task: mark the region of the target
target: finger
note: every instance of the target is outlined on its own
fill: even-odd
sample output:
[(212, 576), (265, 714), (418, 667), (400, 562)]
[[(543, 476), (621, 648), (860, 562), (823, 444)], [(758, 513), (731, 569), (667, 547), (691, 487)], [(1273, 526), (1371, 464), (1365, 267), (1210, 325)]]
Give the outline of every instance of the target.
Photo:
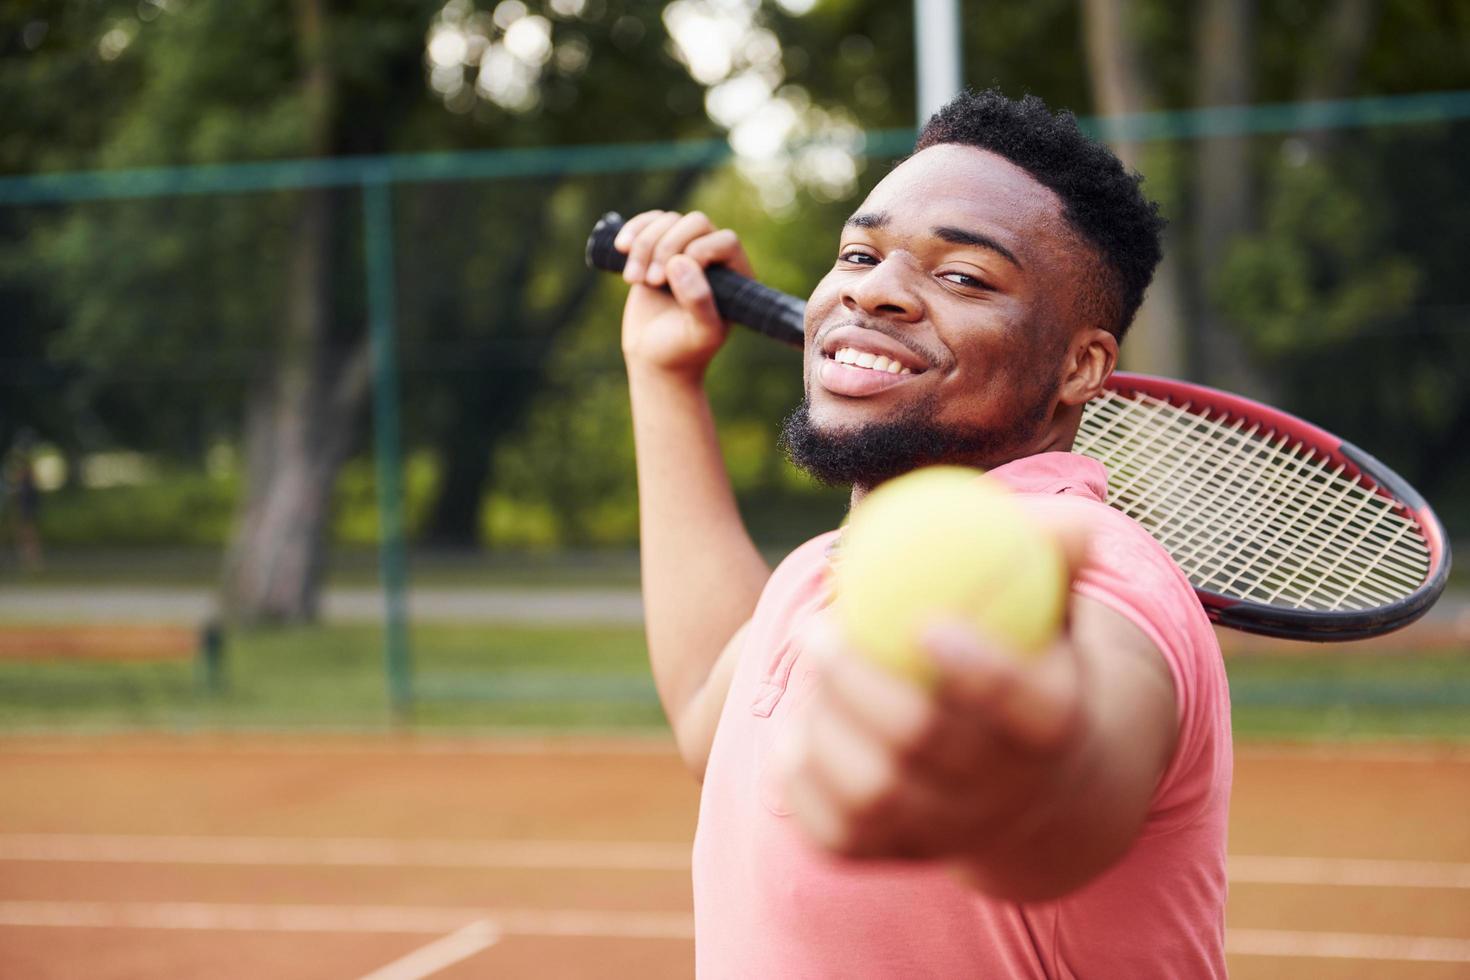
[(668, 259), (674, 255), (683, 252), (692, 241), (711, 232), (715, 227), (702, 212), (694, 211), (680, 217), (661, 237), (653, 250), (646, 278), (651, 285), (662, 285), (666, 282), (664, 271)]
[(926, 693), (910, 681), (874, 665), (852, 651), (837, 625), (825, 616), (816, 616), (803, 636), (804, 650), (812, 655), (821, 668), (823, 681), (819, 697), (854, 723), (870, 731), (884, 743), (901, 751), (918, 742), (931, 721), (932, 705)]
[(825, 847), (835, 847), (844, 837), (844, 823), (824, 784), (813, 776), (811, 769), (812, 750), (809, 726), (794, 726), (787, 729), (772, 748), (772, 763), (778, 782), (782, 804), (815, 841)]
[(810, 713), (806, 740), (807, 750), (805, 768), (810, 776), (825, 787), (837, 803), (853, 814), (874, 810), (897, 793), (900, 774), (892, 753), (874, 734), (841, 713), (817, 704)]
[(624, 253), (628, 252), (637, 234), (652, 221), (666, 212), (658, 210), (650, 210), (638, 214), (624, 222), (614, 239), (614, 249)]
[(1018, 747), (1037, 752), (1058, 751), (1078, 728), (1080, 711), (1079, 669), (1073, 649), (1063, 640), (1034, 662), (1023, 663), (1010, 653), (982, 640), (974, 631), (959, 624), (938, 624), (924, 633), (924, 644), (933, 656), (939, 670), (939, 702), (943, 711), (981, 712), (987, 725), (999, 738)]
[(950, 847), (953, 801), (934, 787), (905, 777), (899, 764), (885, 748), (832, 713), (814, 712), (802, 740), (803, 746), (786, 803), (825, 847), (849, 857), (928, 858)]
[(679, 254), (670, 258), (667, 272), (670, 291), (689, 316), (699, 323), (711, 329), (724, 329), (725, 324), (717, 309), (711, 288), (703, 271), (695, 261), (686, 255)]
[(783, 788), (786, 804), (794, 818), (814, 843), (831, 851), (840, 852), (852, 844), (846, 821), (824, 787), (799, 771), (788, 777)]
[(628, 255), (624, 270), (624, 279), (630, 283), (646, 283), (646, 273), (653, 251), (659, 240), (681, 217), (678, 213), (668, 212), (660, 212), (638, 231), (629, 248)]
[(946, 777), (973, 771), (976, 738), (985, 738), (983, 719), (972, 709), (960, 714), (958, 720), (943, 711), (931, 689), (920, 689), (913, 682), (855, 656), (845, 653), (840, 631), (828, 621), (808, 632), (820, 652), (823, 680), (819, 698), (869, 730), (909, 765), (913, 766), (916, 774)]
[(729, 229), (720, 229), (695, 239), (684, 249), (685, 253), (696, 259), (702, 266), (723, 265), (748, 277), (754, 278), (754, 271), (736, 232)]

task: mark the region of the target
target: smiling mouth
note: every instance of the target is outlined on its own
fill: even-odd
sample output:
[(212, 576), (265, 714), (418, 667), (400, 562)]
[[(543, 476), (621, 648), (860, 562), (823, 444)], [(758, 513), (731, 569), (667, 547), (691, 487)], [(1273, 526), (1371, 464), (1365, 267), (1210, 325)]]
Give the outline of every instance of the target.
[(837, 363), (865, 370), (896, 375), (911, 375), (915, 373), (912, 369), (884, 355), (863, 351), (851, 346), (840, 348), (826, 357)]
[(895, 359), (891, 355), (900, 353), (887, 344), (881, 345), (889, 353), (881, 353), (844, 343), (839, 339), (830, 345), (830, 352), (824, 352), (815, 374), (815, 381), (821, 388), (835, 395), (852, 398), (863, 398), (876, 395), (913, 382), (926, 371), (922, 365), (916, 367)]

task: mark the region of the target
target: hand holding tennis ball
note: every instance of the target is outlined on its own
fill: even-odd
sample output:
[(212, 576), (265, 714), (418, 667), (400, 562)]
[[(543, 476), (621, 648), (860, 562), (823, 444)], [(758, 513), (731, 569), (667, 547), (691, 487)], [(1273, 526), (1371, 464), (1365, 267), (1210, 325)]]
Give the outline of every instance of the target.
[(932, 681), (933, 667), (919, 643), (923, 629), (938, 619), (969, 622), (983, 635), (1020, 654), (1037, 655), (1045, 649), (1061, 627), (1068, 587), (1066, 565), (1059, 543), (1027, 515), (1014, 496), (998, 482), (973, 469), (947, 466), (917, 470), (882, 485), (857, 504), (842, 538), (834, 568), (836, 618), (853, 647), (879, 665), (924, 683)]

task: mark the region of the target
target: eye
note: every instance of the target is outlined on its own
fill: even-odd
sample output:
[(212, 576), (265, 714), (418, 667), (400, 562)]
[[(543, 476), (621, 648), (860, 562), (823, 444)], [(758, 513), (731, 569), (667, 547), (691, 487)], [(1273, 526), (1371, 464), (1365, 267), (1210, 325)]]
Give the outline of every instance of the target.
[(855, 248), (847, 248), (839, 251), (839, 261), (851, 264), (872, 266), (877, 265), (879, 260), (868, 252)]
[(977, 277), (961, 272), (948, 272), (940, 274), (940, 278), (965, 288), (984, 291), (990, 291), (993, 287)]

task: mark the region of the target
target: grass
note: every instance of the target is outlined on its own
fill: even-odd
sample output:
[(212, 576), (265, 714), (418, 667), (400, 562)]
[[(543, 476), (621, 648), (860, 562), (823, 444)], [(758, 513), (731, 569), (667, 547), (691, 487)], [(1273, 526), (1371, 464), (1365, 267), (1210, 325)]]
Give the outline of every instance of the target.
[(1368, 652), (1322, 652), (1288, 655), (1259, 654), (1228, 657), (1226, 663), (1231, 682), (1234, 726), (1238, 737), (1344, 739), (1387, 737), (1430, 738), (1470, 738), (1470, 656), (1465, 653)]
[[(162, 729), (299, 728), (386, 728), (393, 724), (385, 689), (380, 630), (372, 626), (333, 626), (243, 633), (229, 638), (225, 690), (211, 695), (198, 685), (193, 663), (0, 662), (0, 729), (141, 727)], [(422, 729), (522, 728), (658, 730), (664, 723), (648, 675), (642, 633), (636, 628), (541, 628), (423, 625), (413, 631), (418, 700), (407, 724)], [(1238, 654), (1228, 658), (1237, 739), (1470, 738), (1470, 655), (1449, 653), (1315, 653), (1307, 654)]]
[[(179, 729), (256, 727), (377, 728), (391, 724), (379, 629), (371, 626), (328, 627), (258, 631), (229, 638), (224, 689), (216, 695), (203, 691), (191, 663), (0, 663), (0, 729), (43, 727), (149, 727)], [(414, 708), (411, 724), (427, 727), (547, 726), (572, 728), (657, 727), (663, 723), (648, 677), (641, 630), (633, 629), (546, 629), (422, 626), (412, 636), (420, 684), (428, 695)]]

